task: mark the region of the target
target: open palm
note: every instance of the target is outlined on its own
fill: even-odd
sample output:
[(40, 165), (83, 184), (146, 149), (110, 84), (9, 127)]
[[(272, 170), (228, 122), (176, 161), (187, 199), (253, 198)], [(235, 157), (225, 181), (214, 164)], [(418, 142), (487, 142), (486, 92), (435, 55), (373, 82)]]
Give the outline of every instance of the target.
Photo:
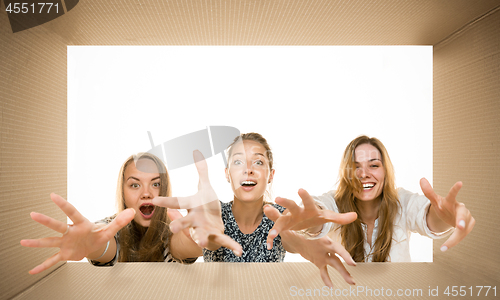
[(21, 245), (26, 247), (45, 248), (59, 248), (59, 252), (48, 258), (41, 264), (31, 270), (29, 274), (37, 274), (51, 267), (61, 261), (65, 261), (69, 260), (78, 261), (90, 254), (98, 250), (112, 238), (116, 233), (133, 219), (135, 212), (132, 208), (125, 210), (116, 216), (114, 220), (108, 225), (92, 223), (87, 219), (72, 205), (59, 195), (51, 193), (51, 199), (73, 222), (72, 226), (39, 213), (31, 212), (31, 218), (35, 221), (63, 235), (59, 237), (51, 237), (36, 239), (26, 239), (20, 241)]
[(170, 229), (174, 234), (187, 228), (191, 229), (191, 236), (196, 243), (201, 247), (211, 250), (216, 250), (222, 246), (232, 250), (237, 256), (241, 256), (242, 252), (241, 246), (228, 236), (224, 234), (224, 225), (221, 216), (221, 207), (218, 198), (209, 181), (208, 170), (207, 164), (201, 152), (197, 150), (193, 152), (193, 154), (199, 177), (198, 191), (195, 195), (187, 197), (157, 197), (153, 199), (153, 204), (173, 209), (187, 209), (188, 213), (185, 217), (177, 218), (170, 223)]

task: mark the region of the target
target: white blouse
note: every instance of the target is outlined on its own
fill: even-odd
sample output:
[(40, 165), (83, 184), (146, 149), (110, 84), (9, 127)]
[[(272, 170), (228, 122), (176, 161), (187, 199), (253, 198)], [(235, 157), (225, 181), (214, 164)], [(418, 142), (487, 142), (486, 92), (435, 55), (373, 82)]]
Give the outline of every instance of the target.
[[(409, 243), (411, 232), (416, 232), (420, 234), (434, 239), (443, 238), (453, 231), (454, 227), (444, 232), (438, 233), (433, 232), (427, 227), (426, 216), (431, 203), (425, 196), (410, 192), (399, 187), (398, 191), (400, 206), (394, 221), (393, 241), (391, 245), (388, 261), (395, 262), (411, 262), (409, 247)], [(334, 199), (335, 191), (332, 190), (320, 196), (313, 196), (320, 206), (333, 211), (338, 212), (338, 208)], [(372, 245), (368, 244), (367, 233), (367, 226), (362, 224), (365, 237), (364, 241), (365, 261), (372, 262), (372, 250), (378, 234), (378, 219), (376, 219), (372, 237)], [(335, 230), (339, 225), (332, 223), (328, 223), (324, 225), (320, 234), (317, 238), (324, 236), (330, 232), (329, 236), (336, 242), (341, 242), (340, 230)]]

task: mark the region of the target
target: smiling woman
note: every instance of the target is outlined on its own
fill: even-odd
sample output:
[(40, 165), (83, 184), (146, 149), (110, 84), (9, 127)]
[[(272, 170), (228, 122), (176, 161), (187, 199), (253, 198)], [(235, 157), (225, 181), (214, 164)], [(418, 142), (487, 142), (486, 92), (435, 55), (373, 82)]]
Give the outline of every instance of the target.
[[(452, 187), (446, 198), (436, 194), (426, 179), (422, 177), (420, 184), (425, 196), (412, 193), (395, 185), (394, 169), (387, 150), (380, 140), (363, 135), (352, 140), (345, 149), (339, 172), (339, 181), (337, 190), (328, 192), (316, 198), (316, 204), (327, 209), (321, 210), (317, 209), (312, 198), (306, 193), (301, 195), (305, 206), (301, 209), (291, 200), (278, 198), (276, 202), (288, 208), (291, 214), (280, 216), (267, 240), (272, 240), (276, 234), (285, 229), (308, 229), (305, 231), (314, 233), (316, 237), (324, 235), (332, 228), (332, 239), (340, 241), (356, 262), (411, 262), (409, 247), (410, 233), (415, 232), (434, 239), (443, 238), (452, 230), (453, 233), (440, 249), (444, 251), (460, 242), (474, 228), (475, 220), (464, 204), (457, 202), (456, 197), (462, 185), (459, 181)], [(355, 212), (358, 217), (354, 222), (340, 225), (327, 220), (327, 216), (334, 212)], [(316, 227), (299, 225), (315, 223)], [(325, 223), (322, 229), (316, 225)]]

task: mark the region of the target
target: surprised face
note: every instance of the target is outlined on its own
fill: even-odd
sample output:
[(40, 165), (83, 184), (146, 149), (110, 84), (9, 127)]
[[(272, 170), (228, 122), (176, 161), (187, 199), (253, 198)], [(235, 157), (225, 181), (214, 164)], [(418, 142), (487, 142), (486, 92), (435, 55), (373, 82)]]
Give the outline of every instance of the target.
[(236, 200), (248, 202), (255, 201), (262, 201), (265, 192), (274, 174), (274, 170), (270, 170), (269, 163), (267, 156), (265, 147), (259, 143), (254, 141), (245, 140), (232, 146), (232, 153), (228, 163), (228, 168), (226, 168), (226, 179), (230, 182)]
[[(144, 227), (149, 227), (151, 218), (155, 211), (155, 207), (152, 203), (152, 198), (159, 196), (161, 185), (160, 176), (156, 165), (151, 159), (141, 159), (137, 161), (137, 165), (132, 161), (126, 168), (124, 174), (124, 184), (123, 188), (124, 194), (125, 204), (127, 208), (133, 208), (136, 212), (134, 219), (135, 222)], [(141, 170), (146, 171), (146, 172), (139, 171)]]

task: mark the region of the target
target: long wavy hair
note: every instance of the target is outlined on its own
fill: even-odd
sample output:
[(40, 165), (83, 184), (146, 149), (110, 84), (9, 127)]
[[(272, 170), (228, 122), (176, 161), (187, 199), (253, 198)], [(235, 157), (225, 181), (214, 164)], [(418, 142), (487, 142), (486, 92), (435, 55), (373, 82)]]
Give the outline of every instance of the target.
[[(168, 218), (166, 208), (162, 207), (156, 206), (149, 227), (144, 227), (138, 224), (133, 220), (126, 226), (119, 231), (119, 237), (120, 251), (118, 261), (123, 262), (160, 262), (164, 261), (164, 252), (167, 244), (169, 245), (172, 234), (169, 228), (170, 219)], [(121, 167), (118, 179), (116, 198), (118, 213), (126, 209), (124, 194), (125, 172), (126, 168), (131, 164), (143, 159), (148, 159), (154, 162), (157, 167), (160, 178), (160, 189), (159, 196), (171, 196), (171, 192), (170, 179), (166, 168), (162, 161), (157, 157), (149, 153), (142, 153), (130, 156)]]
[(365, 255), (364, 250), (364, 235), (362, 227), (362, 222), (363, 218), (358, 206), (359, 200), (354, 196), (356, 191), (361, 192), (363, 187), (360, 179), (356, 176), (355, 153), (355, 149), (359, 146), (365, 144), (371, 145), (378, 149), (382, 157), (382, 164), (385, 171), (385, 175), (383, 189), (381, 195), (381, 202), (379, 210), (378, 221), (379, 226), (378, 233), (372, 252), (372, 262), (384, 262), (388, 260), (391, 247), (394, 228), (394, 221), (400, 206), (397, 190), (395, 184), (394, 168), (385, 147), (380, 140), (362, 135), (356, 138), (349, 143), (344, 152), (340, 168), (338, 187), (335, 196), (336, 203), (340, 213), (351, 212), (356, 212), (360, 217), (350, 224), (342, 225), (338, 228), (341, 231), (342, 243), (355, 262), (362, 262), (368, 259)]
[[(236, 137), (232, 143), (228, 146), (226, 150), (227, 156), (226, 163), (227, 161), (226, 169), (229, 169), (229, 163), (232, 153), (232, 149), (234, 145), (240, 142), (247, 141), (252, 141), (256, 142), (260, 144), (265, 148), (266, 152), (265, 154), (268, 160), (268, 164), (270, 172), (273, 170), (273, 161), (274, 163), (273, 154), (271, 148), (267, 141), (261, 134), (253, 132), (248, 133), (243, 133)], [(272, 183), (269, 183), (266, 192), (264, 199), (264, 204), (270, 204), (272, 198), (270, 188)]]

